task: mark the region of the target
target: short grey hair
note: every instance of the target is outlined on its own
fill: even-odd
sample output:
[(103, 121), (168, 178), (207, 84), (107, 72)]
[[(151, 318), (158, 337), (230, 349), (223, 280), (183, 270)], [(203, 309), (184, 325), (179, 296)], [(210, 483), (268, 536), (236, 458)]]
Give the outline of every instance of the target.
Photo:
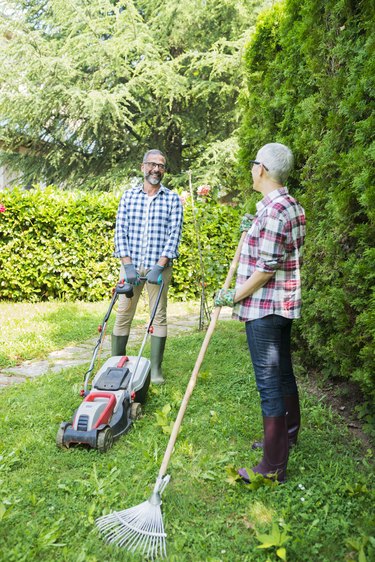
[(268, 175), (273, 179), (283, 185), (286, 181), (294, 165), (294, 157), (292, 151), (287, 146), (280, 143), (269, 143), (260, 148), (255, 159), (264, 164), (268, 169)]
[(166, 157), (160, 150), (156, 149), (151, 149), (145, 153), (143, 159), (143, 163), (145, 163), (146, 162), (149, 155), (158, 155), (163, 157), (166, 162)]

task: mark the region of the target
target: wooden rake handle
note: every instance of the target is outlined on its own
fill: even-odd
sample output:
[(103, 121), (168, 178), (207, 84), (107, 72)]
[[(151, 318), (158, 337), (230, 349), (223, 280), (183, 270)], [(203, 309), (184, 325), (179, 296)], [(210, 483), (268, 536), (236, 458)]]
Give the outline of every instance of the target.
[[(189, 401), (197, 381), (199, 370), (203, 361), (209, 343), (217, 322), (222, 307), (215, 307), (214, 311), (197, 359), (193, 371), (183, 398), (175, 421), (172, 430), (159, 472), (158, 478), (162, 478), (166, 473), (167, 469), (173, 450), (184, 415)], [(243, 232), (240, 239), (236, 252), (231, 264), (223, 287), (227, 289), (229, 287), (237, 266), (239, 260), (242, 244), (247, 232)]]

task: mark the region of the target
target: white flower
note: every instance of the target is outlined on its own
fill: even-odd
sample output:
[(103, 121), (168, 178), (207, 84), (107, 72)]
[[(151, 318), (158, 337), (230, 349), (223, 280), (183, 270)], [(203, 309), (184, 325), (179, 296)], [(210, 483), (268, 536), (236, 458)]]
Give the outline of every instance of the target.
[(183, 206), (184, 205), (189, 197), (189, 192), (187, 191), (182, 191), (182, 192), (179, 197), (181, 202)]

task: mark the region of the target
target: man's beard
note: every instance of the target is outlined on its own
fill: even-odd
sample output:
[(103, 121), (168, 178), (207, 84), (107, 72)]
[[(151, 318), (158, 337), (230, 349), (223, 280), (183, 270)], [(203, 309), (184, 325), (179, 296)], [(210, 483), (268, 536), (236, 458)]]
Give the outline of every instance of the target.
[(149, 184), (156, 186), (154, 185), (159, 185), (161, 181), (161, 177), (160, 176), (156, 177), (157, 176), (153, 176), (150, 174), (146, 174), (145, 172), (144, 177)]

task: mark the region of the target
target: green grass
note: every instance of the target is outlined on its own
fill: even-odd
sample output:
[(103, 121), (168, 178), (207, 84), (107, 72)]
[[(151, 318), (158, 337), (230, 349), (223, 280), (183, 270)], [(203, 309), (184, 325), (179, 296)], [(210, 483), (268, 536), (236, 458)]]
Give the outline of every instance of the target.
[[(102, 321), (109, 305), (109, 301), (93, 303), (78, 302), (72, 303), (57, 302), (39, 303), (0, 303), (1, 330), (0, 337), (0, 368), (13, 366), (25, 360), (45, 358), (51, 352), (69, 345), (74, 345), (97, 335), (97, 327)], [(108, 330), (111, 330), (114, 320), (114, 314), (112, 314), (108, 323)], [(146, 309), (140, 305), (140, 317), (144, 317)], [(135, 324), (141, 320), (137, 317)]]
[[(276, 552), (279, 546), (261, 547), (260, 534), (270, 534), (273, 525), (285, 533), (287, 540), (284, 545), (287, 561), (304, 562), (370, 561), (374, 551), (373, 507), (374, 502), (372, 452), (363, 450), (361, 443), (352, 437), (343, 422), (320, 402), (302, 392), (303, 427), (298, 445), (290, 455), (287, 484), (271, 487), (262, 485), (254, 491), (240, 483), (227, 482), (229, 467), (252, 466), (259, 460), (259, 453), (250, 449), (251, 440), (261, 437), (261, 421), (259, 400), (252, 374), (243, 325), (229, 321), (219, 323), (206, 355), (198, 382), (188, 407), (169, 467), (171, 481), (164, 492), (162, 508), (167, 535), (168, 560), (172, 562), (262, 562), (280, 560)], [(0, 392), (0, 559), (9, 562), (35, 561), (94, 562), (141, 561), (142, 557), (105, 544), (95, 528), (95, 518), (113, 510), (119, 510), (139, 504), (150, 496), (169, 437), (162, 431), (175, 416), (203, 340), (202, 332), (187, 336), (169, 338), (165, 358), (166, 386), (151, 389), (142, 419), (105, 454), (81, 449), (58, 450), (55, 445), (55, 437), (60, 421), (69, 419), (81, 400), (77, 393), (82, 377), (82, 368), (69, 369), (58, 374), (45, 375), (33, 381)], [(172, 408), (164, 424), (158, 425), (156, 416), (167, 404)]]

